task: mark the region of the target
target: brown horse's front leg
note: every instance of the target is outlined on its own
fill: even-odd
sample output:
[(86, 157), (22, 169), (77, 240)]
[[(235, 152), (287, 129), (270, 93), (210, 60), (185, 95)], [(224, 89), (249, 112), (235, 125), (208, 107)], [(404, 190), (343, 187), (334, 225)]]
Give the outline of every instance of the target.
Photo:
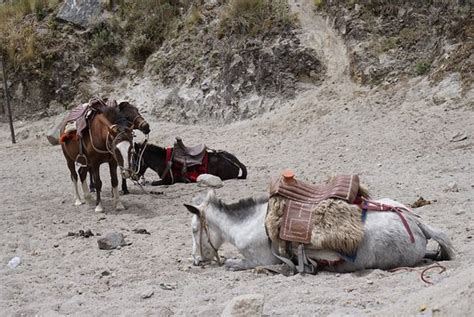
[(95, 211), (98, 212), (103, 212), (103, 209), (101, 201), (101, 193), (102, 183), (100, 179), (100, 172), (99, 174), (100, 169), (100, 165), (95, 165), (97, 166), (92, 166), (91, 170), (94, 181), (96, 192), (96, 206)]
[(117, 161), (113, 160), (109, 162), (109, 168), (111, 177), (112, 189), (113, 198), (114, 206), (116, 210), (124, 210), (125, 208), (119, 199), (118, 183), (117, 170)]

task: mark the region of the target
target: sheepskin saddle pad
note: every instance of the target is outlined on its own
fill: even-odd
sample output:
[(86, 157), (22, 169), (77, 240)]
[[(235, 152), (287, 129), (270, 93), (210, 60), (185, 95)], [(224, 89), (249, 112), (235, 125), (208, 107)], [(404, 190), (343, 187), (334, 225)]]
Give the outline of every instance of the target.
[(364, 190), (360, 189), (358, 175), (343, 175), (334, 177), (324, 184), (320, 185), (312, 185), (295, 179), (293, 174), (288, 175), (284, 175), (270, 185), (270, 196), (265, 224), (269, 238), (276, 244), (278, 252), (282, 255), (287, 255), (287, 244), (293, 242), (307, 244), (316, 249), (328, 249), (349, 255), (355, 254), (364, 234), (361, 209), (354, 203)]

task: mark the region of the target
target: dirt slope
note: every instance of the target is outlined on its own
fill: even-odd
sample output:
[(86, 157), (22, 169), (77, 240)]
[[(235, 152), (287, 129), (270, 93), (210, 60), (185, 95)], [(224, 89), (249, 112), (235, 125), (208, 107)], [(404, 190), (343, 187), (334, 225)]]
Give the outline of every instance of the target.
[[(92, 206), (74, 207), (71, 182), (60, 148), (49, 146), (43, 134), (59, 117), (33, 122), (20, 122), (15, 125), (21, 136), (15, 146), (8, 142), (8, 125), (0, 124), (0, 210), (2, 217), (0, 226), (0, 310), (6, 316), (105, 315), (196, 315), (219, 316), (228, 301), (239, 294), (256, 293), (265, 294), (264, 314), (274, 316), (354, 315), (395, 316), (420, 315), (447, 316), (468, 316), (472, 308), (474, 283), (474, 252), (472, 235), (474, 183), (472, 177), (474, 170), (473, 152), (474, 124), (472, 89), (462, 98), (460, 76), (451, 75), (434, 87), (424, 78), (399, 83), (385, 89), (368, 90), (347, 82), (344, 54), (336, 54), (342, 47), (337, 44), (322, 51), (332, 78), (318, 88), (303, 87), (294, 100), (256, 118), (216, 127), (210, 124), (181, 125), (170, 122), (155, 121), (148, 111), (145, 115), (152, 125), (151, 142), (169, 145), (178, 134), (188, 143), (204, 142), (214, 148), (222, 148), (236, 154), (248, 167), (249, 179), (228, 181), (217, 194), (229, 201), (266, 191), (268, 179), (290, 166), (300, 178), (317, 183), (337, 173), (357, 173), (376, 197), (389, 197), (410, 204), (420, 196), (434, 202), (416, 210), (427, 222), (446, 231), (453, 241), (458, 253), (457, 260), (440, 263), (448, 269), (445, 273), (429, 273), (433, 285), (424, 284), (419, 277), (420, 269), (391, 273), (375, 269), (354, 274), (321, 273), (316, 276), (268, 276), (251, 272), (229, 272), (215, 265), (199, 268), (191, 266), (191, 217), (182, 205), (203, 189), (192, 184), (150, 189), (163, 191), (163, 195), (144, 194), (136, 187), (123, 200), (126, 210), (118, 213), (113, 211), (106, 165), (103, 169), (105, 214), (94, 214)], [(93, 233), (122, 232), (133, 245), (112, 251), (98, 250), (96, 237), (86, 238), (68, 237), (67, 233), (90, 228)], [(319, 17), (302, 15), (301, 22), (305, 31), (314, 23), (325, 26), (313, 37), (303, 31), (302, 38), (307, 37), (309, 45), (337, 35)], [(148, 86), (152, 91), (145, 93), (138, 87), (147, 80), (138, 78), (126, 90), (129, 98), (151, 106), (161, 87)], [(297, 13), (312, 14), (308, 2), (291, 5)], [(21, 257), (23, 263), (12, 271), (5, 264), (15, 255)], [(239, 256), (233, 246), (225, 246), (222, 254), (228, 257)], [(146, 228), (152, 235), (138, 235), (131, 231), (138, 228)], [(162, 289), (160, 283), (169, 283), (173, 290)], [(155, 292), (148, 300), (141, 297), (151, 291)], [(147, 179), (156, 179), (157, 175), (148, 172)], [(457, 134), (466, 135), (461, 141)]]

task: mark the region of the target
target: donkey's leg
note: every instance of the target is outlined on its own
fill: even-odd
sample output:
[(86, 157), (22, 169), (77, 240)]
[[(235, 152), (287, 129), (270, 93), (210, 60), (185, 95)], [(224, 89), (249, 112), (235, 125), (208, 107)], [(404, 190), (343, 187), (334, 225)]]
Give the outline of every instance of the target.
[(77, 206), (81, 205), (82, 203), (81, 199), (80, 198), (78, 187), (78, 177), (77, 173), (75, 169), (75, 164), (73, 160), (67, 159), (67, 164), (70, 171), (70, 174), (73, 185), (73, 189), (75, 194), (75, 200), (74, 205)]
[(125, 209), (122, 203), (120, 202), (119, 197), (118, 185), (117, 168), (117, 164), (115, 160), (113, 160), (109, 162), (109, 171), (110, 169), (112, 187), (113, 199), (114, 206), (116, 210), (123, 210)]
[(101, 193), (102, 183), (100, 179), (100, 165), (96, 165), (98, 166), (93, 166), (91, 170), (93, 175), (96, 192), (96, 204), (95, 211), (98, 212), (103, 212), (103, 209), (101, 199)]
[(92, 197), (90, 193), (88, 188), (86, 179), (87, 177), (88, 169), (84, 167), (81, 167), (79, 170), (79, 175), (82, 186), (84, 197), (85, 202), (89, 203), (92, 201)]

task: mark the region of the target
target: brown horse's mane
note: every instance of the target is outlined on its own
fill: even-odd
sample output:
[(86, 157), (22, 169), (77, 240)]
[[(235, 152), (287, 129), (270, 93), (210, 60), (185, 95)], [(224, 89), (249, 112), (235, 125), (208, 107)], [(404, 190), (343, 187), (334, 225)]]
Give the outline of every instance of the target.
[(128, 122), (127, 118), (124, 114), (120, 112), (118, 108), (114, 107), (102, 107), (99, 112), (100, 113), (104, 114), (104, 115), (112, 124), (116, 124), (120, 126), (121, 127), (128, 127), (129, 122)]

